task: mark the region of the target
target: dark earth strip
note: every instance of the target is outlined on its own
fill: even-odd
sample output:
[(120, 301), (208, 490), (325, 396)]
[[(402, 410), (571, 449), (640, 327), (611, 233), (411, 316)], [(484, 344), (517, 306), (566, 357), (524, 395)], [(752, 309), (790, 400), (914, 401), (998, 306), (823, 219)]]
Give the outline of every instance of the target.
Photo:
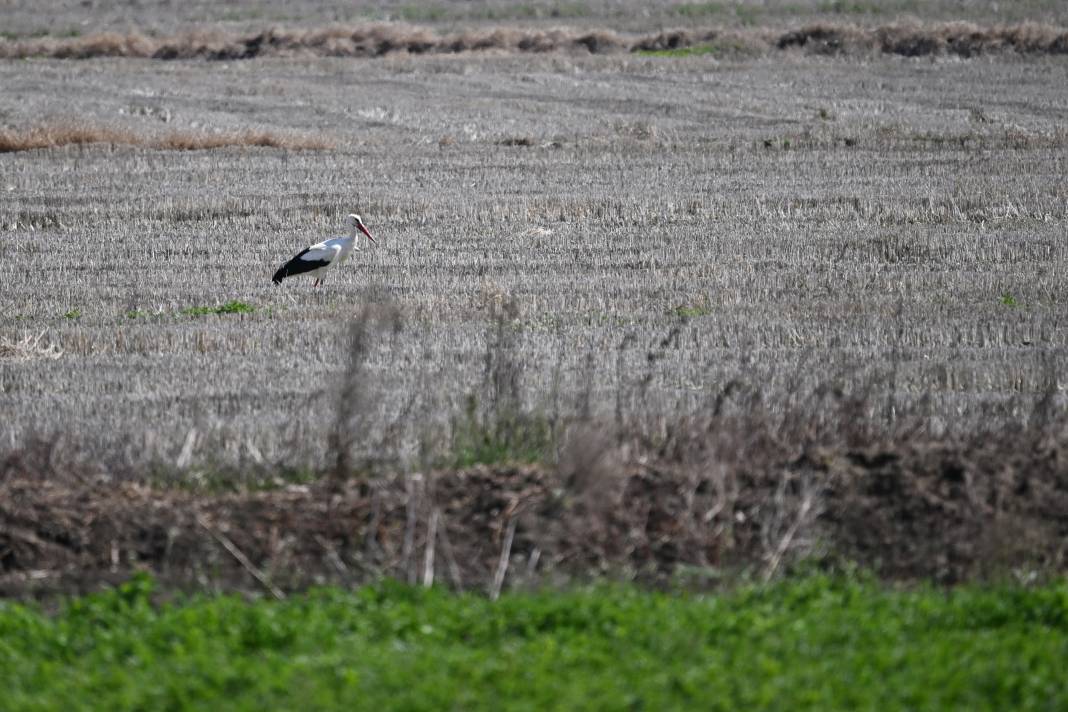
[(460, 589), (491, 590), (497, 577), (506, 586), (597, 577), (630, 578), (661, 586), (672, 581), (704, 586), (738, 573), (770, 577), (799, 561), (827, 565), (856, 564), (892, 581), (930, 579), (945, 583), (1065, 572), (1068, 559), (1068, 446), (1064, 438), (1006, 438), (972, 442), (889, 442), (863, 449), (812, 447), (794, 455), (760, 458), (761, 444), (737, 453), (749, 463), (714, 463), (696, 443), (669, 446), (629, 464), (614, 465), (611, 456), (571, 459), (556, 469), (536, 466), (499, 466), (386, 477), (370, 481), (321, 479), (311, 484), (235, 493), (199, 493), (155, 487), (53, 462), (47, 442), (11, 455), (0, 466), (0, 596), (34, 596), (83, 592), (146, 570), (173, 587), (236, 590), (292, 590), (328, 582), (356, 585), (387, 575), (415, 583), (435, 581)]

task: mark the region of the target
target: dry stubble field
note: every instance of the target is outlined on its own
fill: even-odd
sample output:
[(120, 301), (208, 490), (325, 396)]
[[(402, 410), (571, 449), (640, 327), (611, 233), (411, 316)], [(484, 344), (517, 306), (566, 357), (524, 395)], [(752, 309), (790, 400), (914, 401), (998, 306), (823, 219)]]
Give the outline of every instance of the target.
[[(118, 569), (168, 557), (186, 531), (188, 549), (218, 547), (203, 532), (227, 531), (262, 567), (289, 557), (342, 578), (382, 569), (420, 578), (440, 525), (463, 551), (448, 568), (455, 584), (495, 580), (500, 558), (520, 557), (529, 576), (540, 565), (657, 568), (746, 560), (772, 575), (793, 550), (845, 552), (892, 574), (960, 576), (1024, 563), (1063, 568), (1065, 519), (1044, 510), (1065, 499), (1064, 454), (1068, 190), (1068, 86), (1064, 56), (819, 56), (792, 50), (754, 57), (598, 55), (571, 51), (528, 55), (469, 52), (453, 56), (301, 57), (215, 62), (111, 58), (0, 61), (0, 123), (13, 136), (34, 126), (109, 131), (113, 141), (0, 153), (0, 430), (10, 501), (37, 491), (26, 472), (52, 472), (55, 501), (8, 507), (7, 584), (34, 567)], [(261, 494), (206, 501), (122, 484), (123, 516), (132, 521), (154, 506), (164, 544), (115, 524), (110, 545), (77, 510), (86, 494), (130, 479), (218, 485), (217, 478), (285, 477), (337, 468), (338, 385), (349, 375), (345, 467), (380, 473), (377, 486), (349, 485), (348, 522), (369, 520), (382, 540), (322, 522), (328, 495), (289, 488), (280, 515)], [(492, 426), (502, 408), (552, 428), (547, 469), (412, 476), (449, 460), (463, 426)], [(272, 286), (270, 273), (296, 250), (338, 231), (347, 212), (359, 211), (376, 238), (317, 291), (299, 279)], [(251, 130), (314, 149), (241, 145), (170, 151), (165, 137), (236, 135)], [(618, 478), (611, 470), (629, 473), (618, 488), (622, 514), (599, 512), (583, 491)], [(285, 546), (300, 514), (317, 521), (316, 544)], [(550, 485), (557, 478), (576, 487), (577, 510)], [(367, 330), (353, 362), (353, 321)], [(481, 501), (454, 482), (485, 483)], [(667, 502), (661, 523), (649, 512), (660, 493)], [(202, 313), (237, 301), (252, 311)], [(576, 539), (596, 542), (595, 551), (570, 552)]]

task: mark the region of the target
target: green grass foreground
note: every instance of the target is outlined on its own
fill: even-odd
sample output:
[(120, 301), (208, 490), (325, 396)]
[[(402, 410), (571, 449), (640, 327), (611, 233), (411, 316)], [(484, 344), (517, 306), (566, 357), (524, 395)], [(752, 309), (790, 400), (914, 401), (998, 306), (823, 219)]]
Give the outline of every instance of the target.
[(875, 583), (814, 576), (763, 587), (743, 587), (724, 594), (667, 594), (620, 586), (583, 588), (562, 592), (511, 593), (493, 603), (480, 596), (383, 584), (354, 591), (318, 590), (282, 602), (221, 597), (194, 598), (158, 606), (151, 602), (151, 581), (139, 578), (112, 592), (72, 600), (54, 614), (13, 602), (0, 603), (0, 706), (4, 710), (334, 709), (417, 710), (464, 709), (700, 709), (705, 710), (892, 709), (1068, 709), (1065, 663), (1068, 658), (1068, 584), (1061, 582), (1037, 588), (1014, 587), (900, 591)]

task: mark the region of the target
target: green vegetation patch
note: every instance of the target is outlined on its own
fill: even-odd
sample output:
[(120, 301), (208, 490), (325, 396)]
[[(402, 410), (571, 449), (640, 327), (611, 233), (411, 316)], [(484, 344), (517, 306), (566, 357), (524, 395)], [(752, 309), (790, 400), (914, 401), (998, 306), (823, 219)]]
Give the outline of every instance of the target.
[(454, 419), (451, 456), (446, 458), (443, 464), (450, 467), (464, 468), (479, 464), (522, 463), (544, 462), (551, 455), (553, 444), (553, 434), (550, 420), (542, 414), (508, 408), (488, 416), (479, 416), (476, 399), (469, 397), (463, 417)]
[(830, 14), (879, 14), (885, 12), (885, 8), (880, 7), (879, 3), (860, 0), (824, 0), (816, 6), (819, 12)]
[(691, 305), (687, 304), (675, 306), (671, 313), (679, 318), (686, 319), (708, 316), (712, 314), (712, 309), (707, 303), (702, 302)]
[(404, 5), (399, 8), (397, 12), (401, 19), (410, 22), (438, 22), (444, 20), (449, 16), (445, 8), (436, 6), (412, 5)]
[(718, 15), (726, 11), (722, 2), (703, 2), (701, 3), (684, 3), (674, 6), (673, 10), (677, 14), (686, 17), (707, 17), (713, 15)]
[(221, 305), (210, 307), (198, 306), (182, 309), (180, 313), (186, 316), (201, 316), (215, 314), (220, 315), (224, 314), (251, 313), (255, 311), (255, 307), (243, 302), (234, 300)]
[(671, 57), (675, 58), (715, 54), (721, 52), (721, 48), (713, 43), (702, 44), (676, 48), (672, 49), (654, 50), (640, 50), (636, 53), (643, 56), (658, 57)]
[(154, 605), (151, 580), (140, 577), (113, 591), (72, 600), (53, 616), (22, 604), (0, 602), (0, 708), (26, 710), (61, 709), (467, 709), (766, 709), (995, 710), (1064, 709), (1068, 702), (1062, 667), (1068, 650), (1068, 584), (1061, 582), (1038, 588), (960, 588), (952, 591), (887, 589), (874, 582), (812, 577), (714, 595), (659, 593), (623, 586), (600, 586), (560, 592), (511, 593), (494, 603), (483, 597), (386, 583), (353, 591), (317, 590), (282, 601), (210, 597)]

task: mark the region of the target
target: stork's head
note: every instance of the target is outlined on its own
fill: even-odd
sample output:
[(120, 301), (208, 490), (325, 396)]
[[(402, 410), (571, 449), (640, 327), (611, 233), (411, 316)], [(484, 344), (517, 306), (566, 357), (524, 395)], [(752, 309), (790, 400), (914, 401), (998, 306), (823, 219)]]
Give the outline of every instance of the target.
[(350, 229), (355, 230), (357, 229), (367, 236), (367, 237), (371, 242), (376, 244), (376, 242), (358, 214), (349, 214), (346, 218), (346, 222)]

